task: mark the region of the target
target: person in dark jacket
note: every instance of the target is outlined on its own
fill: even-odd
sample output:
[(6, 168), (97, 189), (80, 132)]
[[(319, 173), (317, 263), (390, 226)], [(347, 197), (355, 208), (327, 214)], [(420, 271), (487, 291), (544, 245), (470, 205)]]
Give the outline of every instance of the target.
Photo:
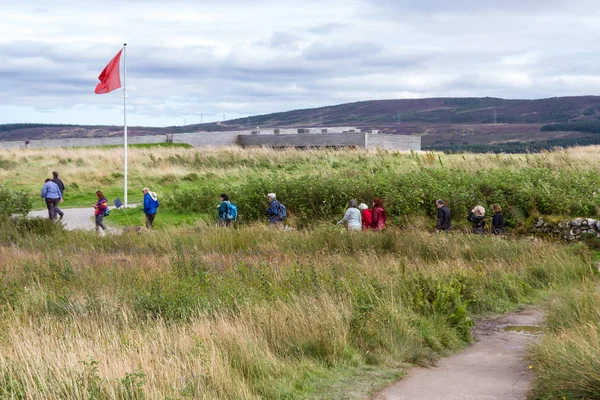
[(99, 227), (106, 231), (106, 227), (103, 223), (103, 219), (106, 211), (108, 207), (108, 201), (104, 196), (102, 191), (98, 190), (96, 193), (97, 197), (97, 201), (94, 206), (95, 212), (95, 227), (96, 233), (99, 233)]
[(146, 227), (152, 231), (153, 226), (153, 222), (155, 218), (159, 204), (158, 198), (156, 193), (150, 191), (147, 187), (143, 188), (144, 200), (144, 212), (146, 216)]
[(269, 202), (269, 207), (267, 208), (266, 213), (269, 217), (269, 225), (276, 227), (282, 227), (282, 220), (280, 216), (280, 204), (276, 197), (276, 193), (270, 193), (267, 195)]
[(494, 213), (494, 215), (492, 221), (492, 230), (493, 234), (498, 235), (504, 235), (505, 232), (504, 219), (502, 212), (502, 210), (499, 204), (493, 204), (492, 206)]
[(223, 193), (220, 197), (221, 202), (218, 207), (218, 225), (222, 227), (224, 226), (227, 227), (231, 226), (231, 219), (228, 218), (229, 208), (229, 200), (228, 195)]
[(386, 214), (383, 208), (382, 200), (379, 198), (373, 198), (373, 206), (371, 218), (371, 229), (378, 231), (384, 230), (386, 226)]
[(62, 193), (58, 186), (52, 180), (47, 178), (41, 192), (42, 201), (44, 201), (47, 207), (50, 221), (56, 219), (56, 208), (58, 207), (58, 203), (62, 200)]
[(472, 222), (473, 233), (483, 235), (485, 235), (485, 209), (481, 206), (477, 206), (469, 212), (467, 217), (468, 221)]
[(439, 199), (436, 203), (437, 207), (437, 213), (436, 232), (442, 231), (446, 232), (451, 229), (451, 212), (445, 204), (443, 200)]
[[(65, 186), (62, 180), (60, 178), (59, 180), (59, 175), (57, 171), (53, 171), (52, 173), (53, 177), (52, 182), (53, 182), (58, 186), (60, 190), (64, 197)], [(57, 206), (55, 208), (55, 213), (58, 214), (60, 220), (62, 220), (64, 216), (64, 212)]]

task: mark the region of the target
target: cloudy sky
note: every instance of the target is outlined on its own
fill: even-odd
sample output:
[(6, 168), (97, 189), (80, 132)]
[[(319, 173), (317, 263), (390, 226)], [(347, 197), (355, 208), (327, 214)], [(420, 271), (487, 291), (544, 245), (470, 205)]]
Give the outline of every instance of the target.
[(98, 74), (126, 41), (129, 98), (128, 121), (130, 125), (164, 126), (198, 123), (265, 113), (372, 99), (413, 98), (440, 96), (492, 96), (510, 98), (533, 98), (600, 93), (600, 9), (593, 0), (322, 0), (318, 1), (258, 0), (206, 0), (202, 1), (156, 0), (105, 0), (98, 2), (79, 0), (28, 1), (0, 0), (0, 123), (33, 122), (118, 125), (122, 123), (122, 92), (94, 95)]

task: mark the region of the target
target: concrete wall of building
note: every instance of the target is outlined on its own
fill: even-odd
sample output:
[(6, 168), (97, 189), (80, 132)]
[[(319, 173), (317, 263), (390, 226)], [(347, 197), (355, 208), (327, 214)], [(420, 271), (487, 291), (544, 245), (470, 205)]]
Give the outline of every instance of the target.
[(307, 134), (283, 135), (240, 135), (238, 138), (238, 144), (243, 147), (261, 146), (276, 147), (337, 147), (350, 146), (365, 147), (365, 134), (361, 133), (339, 133), (317, 134), (309, 133)]
[(421, 151), (421, 137), (419, 136), (402, 135), (384, 134), (368, 134), (367, 143), (367, 148), (378, 148), (399, 151), (407, 151), (412, 150), (417, 151)]

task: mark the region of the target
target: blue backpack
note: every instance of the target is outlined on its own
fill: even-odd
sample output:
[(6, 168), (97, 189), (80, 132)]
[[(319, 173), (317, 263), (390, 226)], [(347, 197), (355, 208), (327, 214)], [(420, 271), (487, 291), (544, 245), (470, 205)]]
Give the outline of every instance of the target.
[(233, 204), (229, 202), (228, 203), (228, 207), (227, 214), (226, 218), (231, 221), (236, 221), (237, 219), (238, 214), (238, 210), (236, 206)]
[(287, 217), (287, 213), (285, 205), (284, 206), (281, 202), (280, 204), (279, 202), (278, 213), (279, 218), (283, 220), (284, 219)]

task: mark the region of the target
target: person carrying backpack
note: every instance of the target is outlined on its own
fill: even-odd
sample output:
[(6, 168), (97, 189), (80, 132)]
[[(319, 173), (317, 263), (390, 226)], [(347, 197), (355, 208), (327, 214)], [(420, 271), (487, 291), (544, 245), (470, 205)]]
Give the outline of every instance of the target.
[(218, 207), (218, 222), (219, 226), (224, 226), (228, 227), (237, 220), (237, 207), (230, 202), (228, 195), (223, 193), (220, 196), (221, 203)]
[(95, 229), (96, 233), (100, 233), (99, 232), (100, 227), (104, 231), (108, 230), (104, 224), (103, 225), (103, 220), (104, 216), (108, 215), (108, 202), (101, 190), (96, 191), (97, 199), (97, 203), (93, 206), (95, 210), (94, 212), (95, 216)]
[(276, 199), (276, 193), (269, 193), (267, 196), (269, 200), (269, 207), (267, 208), (266, 213), (269, 217), (269, 222), (271, 226), (276, 227), (281, 227), (283, 221), (287, 215), (286, 207), (282, 204)]
[(144, 200), (144, 212), (146, 216), (146, 227), (152, 231), (153, 226), (153, 222), (157, 213), (157, 209), (160, 205), (156, 192), (151, 192), (147, 187), (143, 188)]

